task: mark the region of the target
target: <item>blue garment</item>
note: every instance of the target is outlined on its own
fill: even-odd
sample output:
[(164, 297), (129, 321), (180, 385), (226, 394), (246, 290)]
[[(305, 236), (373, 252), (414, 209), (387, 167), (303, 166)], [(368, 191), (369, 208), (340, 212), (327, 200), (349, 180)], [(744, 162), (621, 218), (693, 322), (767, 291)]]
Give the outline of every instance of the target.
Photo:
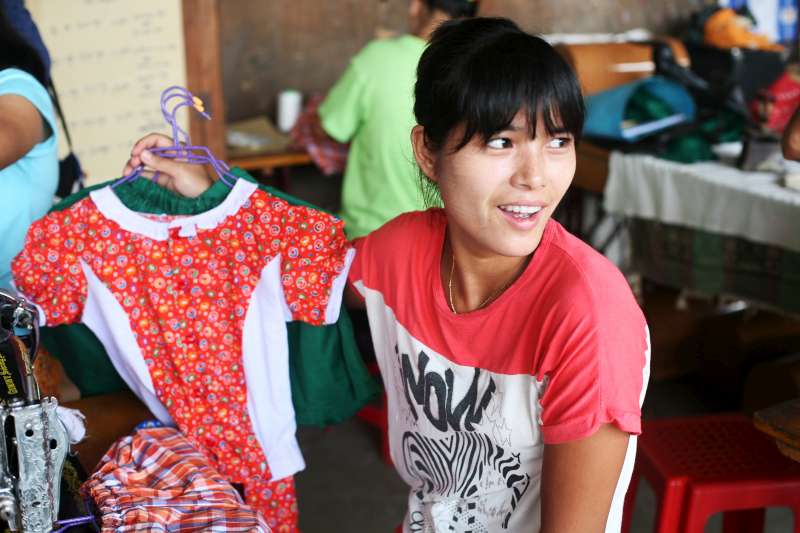
[(0, 171), (0, 287), (9, 288), (11, 280), (10, 264), (13, 258), (21, 251), (28, 228), (33, 221), (44, 216), (52, 205), (58, 181), (58, 156), (55, 132), (56, 122), (50, 97), (46, 90), (34, 77), (23, 71), (13, 68), (0, 70), (0, 95), (14, 94), (22, 96), (30, 101), (44, 118), (53, 133), (45, 140), (37, 144), (20, 159)]
[(677, 114), (683, 115), (679, 122), (690, 122), (694, 120), (696, 109), (695, 103), (685, 87), (673, 81), (660, 76), (654, 76), (647, 78), (640, 79), (601, 92), (590, 95), (585, 98), (586, 110), (586, 117), (584, 123), (583, 135), (587, 137), (599, 137), (618, 141), (635, 142), (647, 135), (661, 131), (657, 129), (641, 135), (626, 135), (623, 129), (623, 122), (627, 106), (631, 98), (638, 89), (645, 88), (652, 96), (664, 101)]

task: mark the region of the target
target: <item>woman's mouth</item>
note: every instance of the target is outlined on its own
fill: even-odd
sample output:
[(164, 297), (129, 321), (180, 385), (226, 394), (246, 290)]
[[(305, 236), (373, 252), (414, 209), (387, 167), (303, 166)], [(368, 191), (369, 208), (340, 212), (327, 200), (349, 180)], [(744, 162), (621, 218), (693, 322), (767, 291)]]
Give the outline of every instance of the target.
[(499, 209), (509, 216), (515, 219), (524, 220), (530, 219), (540, 211), (542, 210), (542, 206), (520, 205), (509, 204), (507, 205), (502, 205), (498, 206)]

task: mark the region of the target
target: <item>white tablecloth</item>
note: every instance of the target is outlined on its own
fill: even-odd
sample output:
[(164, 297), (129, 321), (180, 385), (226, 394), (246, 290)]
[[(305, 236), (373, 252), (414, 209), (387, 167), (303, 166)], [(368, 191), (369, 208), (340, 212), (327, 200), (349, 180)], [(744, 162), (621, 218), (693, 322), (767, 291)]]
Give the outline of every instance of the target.
[(783, 187), (776, 173), (747, 172), (716, 162), (681, 164), (645, 155), (633, 155), (613, 152), (609, 162), (609, 173), (604, 196), (604, 206), (607, 212), (658, 221), (726, 235), (741, 237), (754, 242), (777, 246), (800, 252), (800, 192)]

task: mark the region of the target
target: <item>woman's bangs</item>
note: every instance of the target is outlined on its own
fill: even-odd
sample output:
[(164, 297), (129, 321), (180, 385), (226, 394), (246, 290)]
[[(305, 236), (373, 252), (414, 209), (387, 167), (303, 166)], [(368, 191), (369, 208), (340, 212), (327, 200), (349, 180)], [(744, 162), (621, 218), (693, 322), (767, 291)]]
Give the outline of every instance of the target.
[[(529, 40), (504, 43), (500, 42), (489, 48), (464, 67), (471, 70), (471, 82), (464, 85), (461, 92), (453, 101), (460, 104), (456, 116), (463, 116), (464, 133), (455, 151), (464, 147), (477, 134), (484, 142), (499, 132), (507, 129), (520, 111), (526, 113), (530, 137), (534, 139), (539, 118), (543, 118), (545, 131), (550, 135), (569, 133), (577, 140), (580, 136), (583, 126), (584, 104), (576, 78), (567, 64), (543, 41), (536, 37), (534, 41)], [(557, 57), (541, 57), (549, 55)]]

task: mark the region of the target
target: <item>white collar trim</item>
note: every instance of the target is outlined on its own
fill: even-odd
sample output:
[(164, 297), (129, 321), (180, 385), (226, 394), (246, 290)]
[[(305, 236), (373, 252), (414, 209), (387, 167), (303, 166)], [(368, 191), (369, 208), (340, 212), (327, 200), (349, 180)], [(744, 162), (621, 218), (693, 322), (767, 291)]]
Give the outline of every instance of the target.
[(191, 237), (197, 234), (198, 229), (206, 230), (214, 228), (229, 216), (236, 214), (258, 187), (255, 183), (239, 178), (230, 192), (221, 204), (207, 211), (192, 216), (177, 218), (170, 221), (158, 221), (148, 218), (124, 205), (114, 192), (110, 185), (91, 192), (90, 197), (102, 215), (108, 219), (114, 221), (124, 230), (146, 236), (155, 240), (163, 241), (168, 239), (170, 229), (179, 228), (178, 236), (183, 237)]

